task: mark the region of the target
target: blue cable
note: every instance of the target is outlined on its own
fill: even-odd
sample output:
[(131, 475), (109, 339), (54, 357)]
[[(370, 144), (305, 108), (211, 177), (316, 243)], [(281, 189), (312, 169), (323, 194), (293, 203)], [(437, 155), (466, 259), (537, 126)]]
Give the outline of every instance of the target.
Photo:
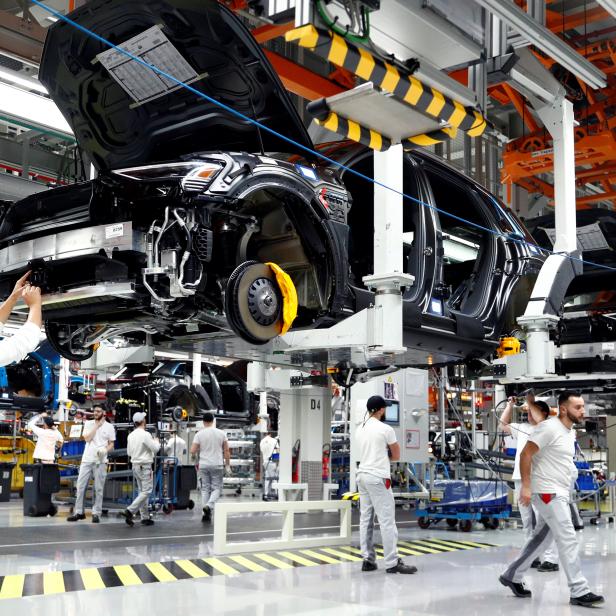
[(501, 233), (440, 209), (403, 192), (382, 183), (320, 153), (278, 132), (198, 90), (120, 47), (72, 20), (65, 15), (37, 0), (32, 0), (33, 3), (63, 21), (71, 25), (82, 32), (123, 54), (136, 62), (162, 76), (209, 102), (221, 108), (235, 116), (267, 132), (296, 147), (372, 184), (377, 185), (433, 211), (498, 237), (503, 237), (507, 239), (533, 248), (548, 255), (559, 255), (565, 258), (610, 271), (616, 271), (616, 267), (609, 266), (584, 260), (566, 253), (555, 252), (523, 239), (518, 239), (511, 234)]

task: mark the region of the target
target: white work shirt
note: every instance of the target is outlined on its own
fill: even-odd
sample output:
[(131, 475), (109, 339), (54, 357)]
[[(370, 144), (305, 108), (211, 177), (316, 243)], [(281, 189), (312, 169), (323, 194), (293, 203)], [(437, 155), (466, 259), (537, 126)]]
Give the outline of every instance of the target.
[(267, 435), (260, 441), (260, 450), (264, 466), (267, 465), (270, 460), (273, 453), (279, 451), (277, 439)]
[[(115, 442), (116, 438), (115, 428), (109, 422), (105, 421), (96, 431), (93, 438), (86, 444), (82, 458), (82, 462), (107, 463), (107, 454), (102, 458), (97, 457), (97, 451), (102, 447), (106, 448), (109, 442)], [(82, 434), (88, 434), (95, 428), (96, 420), (87, 420), (84, 425)]]
[(536, 426), (528, 440), (538, 445), (539, 451), (532, 457), (531, 482), (531, 490), (533, 494), (555, 494), (561, 496), (569, 497), (572, 482), (577, 472), (573, 459), (575, 454), (575, 432), (567, 428), (558, 418), (554, 417), (546, 420)]
[(51, 463), (55, 462), (56, 443), (63, 443), (64, 440), (62, 435), (56, 428), (50, 429), (42, 428), (34, 424), (42, 417), (38, 415), (31, 419), (27, 426), (37, 437), (37, 441), (33, 455), (33, 459), (39, 459), (44, 462)]
[(155, 454), (160, 450), (160, 444), (154, 440), (151, 434), (142, 428), (135, 428), (129, 435), (127, 439), (127, 452), (132, 464), (152, 464)]
[(187, 444), (181, 437), (177, 436), (173, 436), (166, 442), (164, 452), (165, 456), (174, 457), (180, 457), (185, 455), (187, 450)]
[(391, 479), (391, 465), (388, 453), (388, 446), (397, 442), (395, 431), (391, 426), (384, 423), (374, 417), (370, 418), (358, 426), (356, 432), (356, 440), (359, 446), (359, 457), (360, 463), (356, 473), (366, 473), (384, 479)]
[[(41, 336), (40, 328), (32, 322), (28, 321), (23, 325), (11, 336), (0, 341), (0, 366), (5, 366), (13, 363), (22, 361), (27, 355), (36, 349), (39, 344)], [(4, 323), (0, 323), (0, 335), (4, 327)]]
[(516, 451), (514, 467), (514, 471), (512, 475), (512, 480), (517, 481), (521, 481), (520, 464), (520, 455), (535, 427), (526, 421), (522, 423), (510, 423), (509, 426), (511, 430), (511, 435), (516, 438)]
[(216, 467), (221, 467), (224, 465), (223, 446), (227, 439), (226, 434), (221, 430), (214, 427), (208, 427), (201, 430), (196, 434), (192, 444), (198, 444), (199, 448), (199, 468), (211, 466)]

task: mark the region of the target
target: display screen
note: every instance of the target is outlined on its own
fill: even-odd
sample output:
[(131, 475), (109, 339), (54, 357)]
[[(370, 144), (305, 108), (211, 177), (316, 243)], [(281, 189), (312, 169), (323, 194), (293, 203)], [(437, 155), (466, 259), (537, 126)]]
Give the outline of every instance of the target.
[(399, 425), (400, 421), (400, 407), (398, 401), (390, 401), (392, 406), (385, 407), (385, 411), (384, 420), (385, 423)]

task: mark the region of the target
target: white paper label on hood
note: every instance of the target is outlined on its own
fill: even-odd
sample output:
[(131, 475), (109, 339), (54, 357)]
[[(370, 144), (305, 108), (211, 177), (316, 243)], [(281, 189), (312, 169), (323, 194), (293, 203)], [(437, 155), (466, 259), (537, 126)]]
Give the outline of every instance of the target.
[(123, 223), (117, 223), (119, 224), (109, 225), (105, 227), (105, 238), (110, 239), (124, 236), (124, 227)]
[[(136, 103), (143, 103), (164, 95), (180, 87), (176, 82), (160, 74), (125, 54), (115, 49), (111, 49), (96, 56), (114, 79), (129, 95)], [(156, 25), (123, 43), (120, 47), (131, 55), (139, 58), (148, 64), (184, 83), (197, 79), (197, 74), (176, 48), (172, 44), (162, 31), (160, 26)]]

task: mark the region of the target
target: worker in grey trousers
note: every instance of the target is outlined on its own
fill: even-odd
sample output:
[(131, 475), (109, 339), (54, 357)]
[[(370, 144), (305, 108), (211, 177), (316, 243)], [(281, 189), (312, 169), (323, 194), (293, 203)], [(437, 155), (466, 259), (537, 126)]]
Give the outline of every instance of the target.
[(154, 459), (160, 448), (159, 440), (146, 431), (146, 414), (142, 412), (136, 412), (133, 416), (133, 421), (135, 428), (127, 438), (127, 452), (132, 464), (133, 473), (138, 489), (138, 495), (128, 507), (120, 515), (125, 518), (126, 523), (130, 526), (134, 525), (133, 515), (139, 510), (141, 515), (141, 525), (150, 526), (155, 522), (150, 518), (148, 507), (149, 498), (153, 488), (153, 471), (152, 466)]
[(563, 391), (558, 399), (559, 416), (546, 420), (536, 426), (521, 454), (520, 469), (522, 480), (520, 503), (526, 506), (532, 505), (537, 515), (537, 523), (532, 535), (526, 542), (517, 558), (499, 578), (500, 583), (510, 588), (517, 597), (530, 598), (532, 594), (523, 584), (523, 577), (530, 567), (534, 559), (546, 549), (552, 540), (556, 541), (561, 566), (566, 575), (569, 587), (571, 605), (591, 607), (604, 603), (604, 598), (591, 592), (588, 583), (581, 570), (578, 542), (572, 521), (569, 505), (571, 481), (576, 472), (573, 460), (575, 452), (575, 436), (572, 429), (575, 424), (583, 421), (585, 412), (584, 399), (572, 391)]
[(92, 509), (92, 523), (99, 523), (102, 511), (104, 488), (107, 472), (108, 453), (113, 449), (116, 436), (114, 427), (105, 419), (105, 411), (98, 405), (93, 408), (93, 419), (85, 422), (83, 429), (83, 437), (86, 443), (81, 462), (76, 487), (76, 498), (73, 515), (67, 518), (67, 522), (74, 522), (85, 519), (84, 506), (85, 495), (91, 478), (94, 478), (94, 501)]
[(210, 522), (214, 507), (222, 493), (225, 467), (230, 474), (230, 452), (226, 434), (214, 426), (214, 415), (210, 412), (204, 412), (203, 417), (203, 429), (196, 434), (191, 447), (191, 455), (194, 459), (198, 456), (199, 477), (201, 482), (202, 503), (203, 511), (202, 522)]
[(391, 463), (400, 459), (400, 448), (393, 428), (383, 422), (386, 407), (392, 404), (379, 396), (371, 396), (367, 402), (367, 419), (356, 429), (356, 440), (359, 447), (359, 466), (357, 470), (357, 482), (360, 499), (360, 540), (363, 559), (362, 571), (373, 571), (377, 569), (375, 548), (373, 539), (375, 515), (378, 517), (384, 553), (384, 563), (387, 573), (413, 574), (417, 571), (416, 567), (407, 565), (398, 557), (397, 546), (398, 533), (395, 518), (395, 504), (391, 486)]

